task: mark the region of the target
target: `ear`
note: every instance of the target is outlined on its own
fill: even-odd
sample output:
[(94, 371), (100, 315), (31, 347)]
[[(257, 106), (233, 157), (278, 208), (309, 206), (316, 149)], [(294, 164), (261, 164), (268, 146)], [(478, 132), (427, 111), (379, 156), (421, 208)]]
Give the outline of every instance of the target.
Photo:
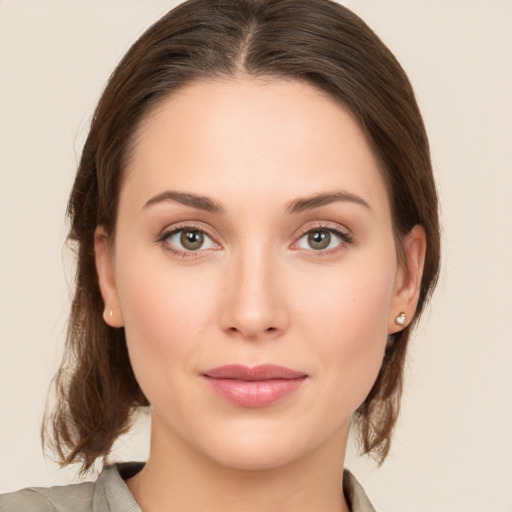
[[(409, 324), (415, 313), (419, 298), (421, 281), (423, 273), (426, 249), (426, 237), (425, 232), (422, 226), (416, 224), (404, 240), (403, 261), (399, 262), (399, 267), (396, 274), (393, 297), (388, 322), (388, 335), (399, 331)], [(397, 319), (403, 312), (405, 315), (404, 321), (397, 323)]]
[(94, 238), (95, 263), (98, 276), (99, 284), (105, 307), (103, 314), (104, 321), (111, 327), (123, 327), (124, 323), (120, 307), (115, 280), (114, 265), (113, 248), (103, 226), (98, 226), (95, 231)]

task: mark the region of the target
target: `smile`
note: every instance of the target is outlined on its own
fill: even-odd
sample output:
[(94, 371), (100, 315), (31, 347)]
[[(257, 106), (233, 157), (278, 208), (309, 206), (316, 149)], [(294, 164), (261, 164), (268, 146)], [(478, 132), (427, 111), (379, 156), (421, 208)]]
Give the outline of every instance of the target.
[(239, 406), (251, 408), (258, 408), (268, 406), (298, 390), (308, 375), (281, 366), (266, 364), (251, 368), (241, 365), (228, 365), (212, 369), (204, 373), (203, 376), (218, 395)]

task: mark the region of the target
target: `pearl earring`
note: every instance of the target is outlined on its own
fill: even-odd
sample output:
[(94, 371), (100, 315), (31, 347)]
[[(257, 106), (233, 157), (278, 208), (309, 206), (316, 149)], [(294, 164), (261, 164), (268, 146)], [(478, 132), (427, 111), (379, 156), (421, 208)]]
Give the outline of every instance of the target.
[(395, 319), (395, 323), (400, 326), (404, 326), (406, 322), (406, 316), (404, 312), (401, 312)]

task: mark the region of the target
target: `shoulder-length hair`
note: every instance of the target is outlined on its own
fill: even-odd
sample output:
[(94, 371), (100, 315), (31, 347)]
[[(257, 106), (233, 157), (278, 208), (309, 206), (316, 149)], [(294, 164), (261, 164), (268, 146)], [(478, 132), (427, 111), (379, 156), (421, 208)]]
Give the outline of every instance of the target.
[(327, 93), (351, 112), (361, 125), (378, 159), (391, 204), (394, 233), (399, 257), (404, 236), (416, 225), (424, 226), (427, 242), (426, 258), (416, 316), (404, 330), (390, 336), (380, 372), (369, 394), (353, 415), (363, 453), (372, 454), (380, 464), (389, 452), (392, 432), (398, 416), (403, 377), (404, 362), (409, 336), (435, 285), (439, 270), (440, 248), (437, 197), (431, 166), (427, 136), (411, 85), (397, 60), (370, 28), (352, 12), (331, 0), (189, 0), (170, 11), (143, 34), (128, 51), (110, 78), (94, 114), (68, 205), (70, 224), (69, 241), (75, 245), (77, 256), (76, 283), (70, 316), (64, 361), (56, 376), (57, 405), (45, 423), (49, 423), (49, 432), (42, 437), (47, 443), (49, 434), (62, 463), (80, 462), (85, 472), (99, 458), (105, 459), (117, 437), (128, 430), (133, 411), (149, 404), (135, 378), (128, 356), (124, 330), (109, 327), (102, 319), (104, 306), (99, 288), (94, 259), (94, 231), (101, 224), (109, 235), (114, 235), (120, 189), (126, 160), (133, 145), (134, 133), (151, 110), (169, 95), (195, 81), (240, 76), (297, 80), (314, 86)]

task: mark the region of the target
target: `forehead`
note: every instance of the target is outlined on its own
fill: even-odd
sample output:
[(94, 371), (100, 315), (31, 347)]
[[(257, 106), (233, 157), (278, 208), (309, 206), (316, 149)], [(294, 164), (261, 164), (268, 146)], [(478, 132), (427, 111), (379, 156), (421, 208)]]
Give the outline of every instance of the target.
[(168, 96), (147, 116), (137, 132), (127, 169), (125, 185), (139, 195), (141, 201), (168, 188), (200, 193), (211, 191), (223, 195), (218, 200), (240, 197), (241, 193), (257, 200), (279, 199), (283, 202), (298, 196), (340, 188), (365, 196), (380, 207), (387, 209), (387, 195), (378, 165), (365, 134), (351, 113), (324, 92), (310, 85), (292, 80), (257, 80), (250, 78), (195, 82)]

